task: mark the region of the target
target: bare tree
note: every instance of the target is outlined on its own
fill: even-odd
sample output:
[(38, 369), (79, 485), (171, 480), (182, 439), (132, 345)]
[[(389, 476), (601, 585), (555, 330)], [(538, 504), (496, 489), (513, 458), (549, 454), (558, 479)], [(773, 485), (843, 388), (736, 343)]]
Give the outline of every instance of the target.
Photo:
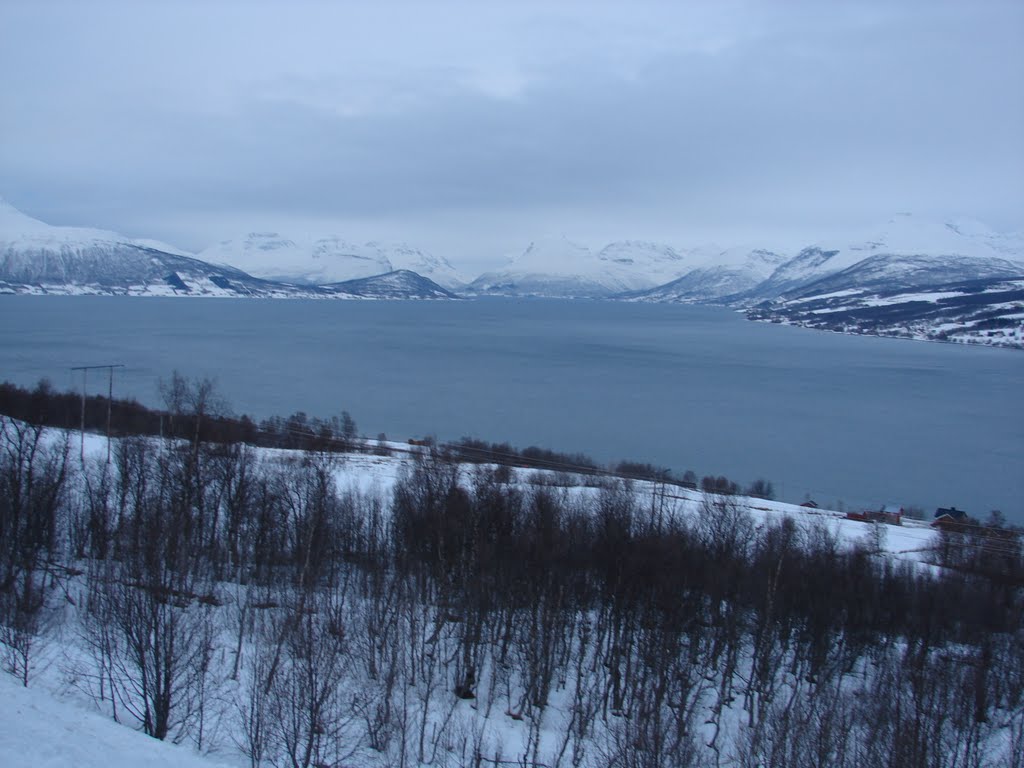
[(0, 416), (0, 641), (5, 649), (7, 670), (17, 676), (26, 687), (29, 683), (47, 605), (47, 574), (58, 547), (58, 517), (64, 498), (68, 468), (69, 445), (67, 436), (48, 442), (42, 427), (23, 423)]

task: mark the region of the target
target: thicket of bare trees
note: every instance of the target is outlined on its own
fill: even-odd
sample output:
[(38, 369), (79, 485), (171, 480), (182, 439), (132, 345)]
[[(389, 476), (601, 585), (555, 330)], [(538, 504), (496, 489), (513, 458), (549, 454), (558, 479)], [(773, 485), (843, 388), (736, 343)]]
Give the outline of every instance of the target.
[(461, 467), (440, 449), (427, 447), (407, 468), (388, 498), (337, 488), (334, 469), (345, 457), (313, 451), (270, 462), (245, 445), (206, 442), (202, 427), (215, 403), (208, 386), (175, 379), (166, 391), (174, 438), (121, 438), (110, 456), (82, 464), (56, 434), (5, 419), (0, 426), (0, 637), (8, 669), (29, 685), (37, 646), (64, 632), (67, 676), (112, 715), (158, 738), (240, 749), (254, 765), (339, 766), (354, 760), (387, 765), (699, 766), (983, 766), (999, 758), (1007, 768), (1021, 768), (1024, 743), (1024, 570), (1019, 537), (946, 534), (937, 553), (946, 567), (930, 570), (843, 546), (825, 528), (801, 528), (788, 519), (758, 528), (730, 496), (710, 493), (698, 515), (688, 517), (618, 481), (587, 490), (509, 482), (511, 473), (483, 464)]

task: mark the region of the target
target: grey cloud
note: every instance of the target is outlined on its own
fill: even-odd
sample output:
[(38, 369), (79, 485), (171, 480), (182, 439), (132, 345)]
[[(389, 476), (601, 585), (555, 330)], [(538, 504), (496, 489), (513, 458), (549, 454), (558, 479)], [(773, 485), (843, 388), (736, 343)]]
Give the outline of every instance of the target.
[[(524, 229), (567, 209), (576, 212), (567, 227), (614, 221), (634, 236), (639, 225), (667, 233), (714, 221), (723, 229), (802, 225), (825, 218), (881, 216), (905, 208), (976, 214), (1000, 226), (1019, 226), (1024, 203), (1024, 104), (1020, 34), (1012, 26), (1024, 13), (1011, 5), (991, 5), (978, 12), (954, 5), (859, 6), (861, 13), (816, 18), (800, 11), (716, 18), (704, 41), (691, 31), (674, 47), (670, 28), (642, 54), (642, 35), (652, 24), (634, 18), (622, 45), (592, 49), (571, 33), (572, 14), (559, 20), (565, 50), (557, 52), (551, 32), (534, 44), (503, 40), (506, 51), (535, 51), (539, 59), (525, 64), (499, 52), (486, 67), (474, 69), (471, 60), (435, 61), (393, 60), (382, 66), (307, 64), (302, 72), (266, 62), (244, 83), (212, 74), (208, 92), (194, 61), (188, 61), (177, 80), (170, 62), (153, 84), (103, 64), (105, 83), (65, 82), (66, 66), (26, 72), (0, 93), (17, 111), (1, 119), (0, 194), (59, 213), (62, 205), (109, 227), (160, 211), (184, 232), (190, 217), (295, 216), (378, 221), (384, 227), (437, 217), (504, 221), (510, 242), (521, 242)], [(512, 74), (508, 92), (479, 86), (504, 68)], [(613, 23), (597, 18), (598, 40), (617, 41)], [(249, 59), (247, 43), (232, 42)], [(138, 41), (125, 48), (138, 56)]]

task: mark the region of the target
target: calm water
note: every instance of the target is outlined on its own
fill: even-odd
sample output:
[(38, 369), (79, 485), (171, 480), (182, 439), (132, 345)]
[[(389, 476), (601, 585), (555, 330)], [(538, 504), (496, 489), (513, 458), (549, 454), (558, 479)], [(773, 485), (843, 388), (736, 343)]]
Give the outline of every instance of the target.
[[(115, 393), (157, 404), (157, 382), (177, 369), (187, 376), (212, 376), (235, 410), (261, 417), (298, 411), (323, 417), (349, 410), (365, 434), (384, 432), (395, 439), (434, 434), (444, 440), (466, 435), (587, 453), (602, 461), (629, 457), (700, 474), (724, 474), (742, 483), (765, 476), (785, 499), (870, 504), (956, 505), (982, 517), (995, 508), (1024, 523), (1024, 353), (832, 334), (748, 322), (738, 314), (716, 308), (590, 302), (493, 300), (437, 303), (415, 302), (274, 301), (2, 296), (0, 300), (0, 377), (25, 385), (47, 376), (59, 387), (79, 386), (68, 369), (77, 364), (125, 363), (115, 380)], [(89, 390), (101, 390), (98, 375)]]

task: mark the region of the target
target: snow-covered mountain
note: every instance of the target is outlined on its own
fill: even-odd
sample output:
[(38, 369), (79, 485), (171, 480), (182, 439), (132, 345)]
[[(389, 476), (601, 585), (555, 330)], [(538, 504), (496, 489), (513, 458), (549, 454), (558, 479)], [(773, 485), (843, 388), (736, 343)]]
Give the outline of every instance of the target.
[(997, 252), (1012, 259), (1024, 257), (1024, 233), (1018, 232), (996, 232), (985, 224), (975, 219), (966, 217), (948, 218), (944, 223), (947, 228), (962, 236), (983, 242)]
[(708, 302), (748, 307), (749, 318), (855, 333), (890, 335), (1021, 347), (1024, 334), (1024, 312), (1019, 283), (1024, 274), (1024, 239), (1020, 235), (996, 233), (977, 221), (966, 219), (939, 221), (900, 213), (873, 235), (820, 242), (803, 248), (793, 259), (765, 249), (732, 249), (713, 255), (708, 264), (696, 268), (676, 280), (652, 289), (619, 295), (624, 300), (691, 303)]
[(113, 232), (88, 228), (52, 226), (22, 213), (0, 200), (0, 281), (8, 292), (23, 286), (24, 292), (103, 293), (110, 292), (187, 291), (191, 287), (201, 293), (206, 289), (218, 293), (226, 290), (226, 280), (245, 282), (250, 277), (237, 270), (210, 266), (180, 251), (149, 240), (134, 240)]
[(787, 256), (768, 249), (739, 247), (733, 249), (705, 251), (703, 258), (705, 265), (694, 268), (681, 277), (668, 283), (643, 292), (624, 295), (624, 299), (640, 299), (650, 301), (695, 303), (700, 302), (711, 302), (730, 296), (753, 290), (771, 275), (774, 270), (787, 260)]
[(369, 277), (399, 270), (411, 270), (449, 288), (461, 287), (466, 282), (447, 260), (401, 243), (393, 244), (378, 242), (355, 244), (336, 236), (316, 238), (287, 236), (274, 232), (253, 232), (241, 237), (222, 241), (200, 252), (197, 257), (212, 263), (229, 265), (261, 278), (305, 285), (319, 285)]
[(627, 240), (610, 243), (597, 253), (597, 260), (606, 266), (609, 272), (616, 277), (618, 284), (640, 287), (647, 287), (652, 283), (657, 285), (673, 279), (692, 267), (699, 257), (698, 251), (679, 252), (668, 245), (646, 241)]
[(135, 241), (112, 232), (97, 229), (73, 227), (54, 227), (24, 214), (0, 198), (0, 273), (5, 279), (29, 282), (61, 282), (95, 280), (99, 272), (108, 268), (117, 273), (130, 274), (136, 279), (152, 273), (153, 262), (146, 252), (155, 250), (153, 241)]
[(309, 286), (315, 288), (326, 290), (336, 289), (362, 298), (447, 299), (454, 299), (458, 297), (435, 282), (413, 271), (403, 269), (365, 278), (360, 278), (323, 286)]
[(368, 249), (374, 249), (384, 257), (396, 271), (407, 270), (428, 278), (434, 282), (450, 290), (460, 290), (470, 281), (444, 257), (401, 243), (382, 243), (374, 241), (363, 246)]
[(874, 280), (884, 273), (885, 279), (892, 281), (902, 280), (904, 287), (1019, 273), (1012, 265), (1024, 261), (1024, 253), (1011, 237), (997, 235), (976, 222), (960, 219), (960, 224), (917, 217), (907, 214), (897, 214), (876, 234), (846, 242), (836, 241), (818, 243), (805, 248), (793, 259), (783, 264), (763, 283), (751, 292), (751, 297), (772, 298), (790, 293), (830, 275), (841, 273), (870, 259), (876, 268), (846, 273), (851, 280), (868, 275)]
[(777, 269), (767, 281), (748, 292), (747, 297), (760, 297), (764, 300), (747, 311), (750, 318), (830, 330), (1017, 347), (1024, 347), (1024, 251), (1018, 238), (995, 233), (976, 222), (939, 222), (920, 220), (905, 214), (894, 218), (879, 236), (844, 247), (813, 246)]
[[(153, 240), (137, 240), (104, 230), (52, 226), (24, 214), (0, 199), (0, 293), (55, 294), (105, 294), (299, 298), (453, 298), (452, 294), (431, 280), (407, 270), (393, 270), (388, 259), (365, 259), (370, 265), (356, 282), (332, 279), (312, 285), (298, 285), (255, 277), (233, 266), (209, 263), (171, 246)], [(417, 263), (418, 253), (410, 250), (402, 255), (406, 261)]]
[(900, 213), (874, 234), (846, 239), (839, 238), (808, 245), (791, 258), (777, 251), (761, 248), (704, 249), (696, 267), (677, 279), (653, 289), (626, 294), (620, 298), (643, 301), (706, 302), (747, 305), (781, 297), (796, 297), (804, 290), (836, 291), (854, 287), (917, 288), (933, 284), (1020, 275), (1024, 258), (1024, 237), (996, 233), (976, 221), (966, 219), (939, 221)]
[(469, 285), (469, 291), (480, 294), (523, 295), (551, 297), (596, 298), (654, 287), (677, 277), (693, 267), (693, 255), (681, 253), (666, 245), (643, 241), (616, 241), (596, 252), (562, 237), (535, 240), (520, 254), (510, 259), (504, 268), (481, 275)]
[(983, 279), (1013, 278), (1024, 274), (1024, 265), (998, 256), (966, 257), (959, 255), (932, 254), (912, 255), (899, 255), (886, 253), (868, 257), (838, 272), (829, 274), (812, 282), (784, 292), (781, 296), (786, 299), (799, 298), (851, 290), (911, 291), (937, 285)]

